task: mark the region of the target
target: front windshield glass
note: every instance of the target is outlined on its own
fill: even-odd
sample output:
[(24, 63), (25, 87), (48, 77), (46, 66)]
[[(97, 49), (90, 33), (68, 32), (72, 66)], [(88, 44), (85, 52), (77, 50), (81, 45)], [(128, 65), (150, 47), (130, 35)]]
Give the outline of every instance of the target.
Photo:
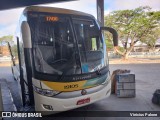
[(60, 75), (68, 75), (79, 74), (96, 71), (104, 66), (103, 43), (100, 35), (98, 26), (95, 24), (94, 20), (87, 19), (85, 20), (77, 18), (73, 18), (69, 15), (51, 14), (32, 12), (33, 13), (28, 13), (28, 22), (30, 26), (31, 31), (31, 35), (33, 46), (34, 63), (36, 71), (43, 73), (53, 74)]
[(104, 59), (103, 44), (102, 37), (99, 29), (95, 21), (91, 19), (86, 19), (82, 17), (76, 17), (78, 18), (73, 18), (73, 21), (76, 32), (77, 37), (79, 46), (80, 55), (82, 67), (82, 71), (83, 73), (92, 72), (96, 71), (104, 67)]

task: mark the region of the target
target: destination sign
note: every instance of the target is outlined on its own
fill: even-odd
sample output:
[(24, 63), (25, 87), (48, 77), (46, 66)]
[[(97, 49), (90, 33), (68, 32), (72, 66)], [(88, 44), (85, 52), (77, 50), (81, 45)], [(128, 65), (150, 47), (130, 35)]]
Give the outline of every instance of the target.
[(51, 22), (55, 22), (59, 20), (59, 18), (55, 16), (46, 16), (46, 21)]

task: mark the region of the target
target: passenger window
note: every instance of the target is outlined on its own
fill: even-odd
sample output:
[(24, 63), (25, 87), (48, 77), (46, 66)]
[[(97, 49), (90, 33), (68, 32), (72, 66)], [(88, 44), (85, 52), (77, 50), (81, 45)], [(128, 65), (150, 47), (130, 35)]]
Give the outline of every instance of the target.
[(93, 51), (97, 50), (97, 43), (96, 38), (91, 38), (92, 49)]

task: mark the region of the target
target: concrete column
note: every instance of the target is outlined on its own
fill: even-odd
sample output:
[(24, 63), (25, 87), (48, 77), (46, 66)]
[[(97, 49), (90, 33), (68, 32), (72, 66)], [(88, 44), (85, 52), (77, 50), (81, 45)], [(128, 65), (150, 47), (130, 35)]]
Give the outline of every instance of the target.
[(104, 0), (97, 0), (97, 20), (100, 26), (104, 26)]

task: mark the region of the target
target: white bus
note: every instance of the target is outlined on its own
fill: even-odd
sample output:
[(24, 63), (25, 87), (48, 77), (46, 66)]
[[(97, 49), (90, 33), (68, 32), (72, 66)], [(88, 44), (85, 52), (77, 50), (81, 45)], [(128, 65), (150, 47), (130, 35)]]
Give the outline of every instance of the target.
[(20, 20), (19, 25), (17, 37), (18, 54), (19, 62), (19, 73), (16, 72), (15, 64), (12, 65), (13, 72), (14, 78), (20, 80), (21, 92), (23, 106), (34, 106), (36, 111), (50, 111), (49, 113), (56, 111), (66, 111), (72, 109), (80, 107), (93, 103), (106, 97), (110, 95), (111, 89), (111, 83), (110, 76), (108, 59), (105, 42), (102, 33), (104, 32), (101, 30), (107, 30), (113, 34), (113, 38), (114, 46), (117, 46), (118, 41), (117, 32), (113, 28), (105, 27), (99, 27), (99, 26), (96, 20), (92, 15), (81, 12), (71, 10), (56, 8), (46, 7), (30, 6), (24, 10)]

